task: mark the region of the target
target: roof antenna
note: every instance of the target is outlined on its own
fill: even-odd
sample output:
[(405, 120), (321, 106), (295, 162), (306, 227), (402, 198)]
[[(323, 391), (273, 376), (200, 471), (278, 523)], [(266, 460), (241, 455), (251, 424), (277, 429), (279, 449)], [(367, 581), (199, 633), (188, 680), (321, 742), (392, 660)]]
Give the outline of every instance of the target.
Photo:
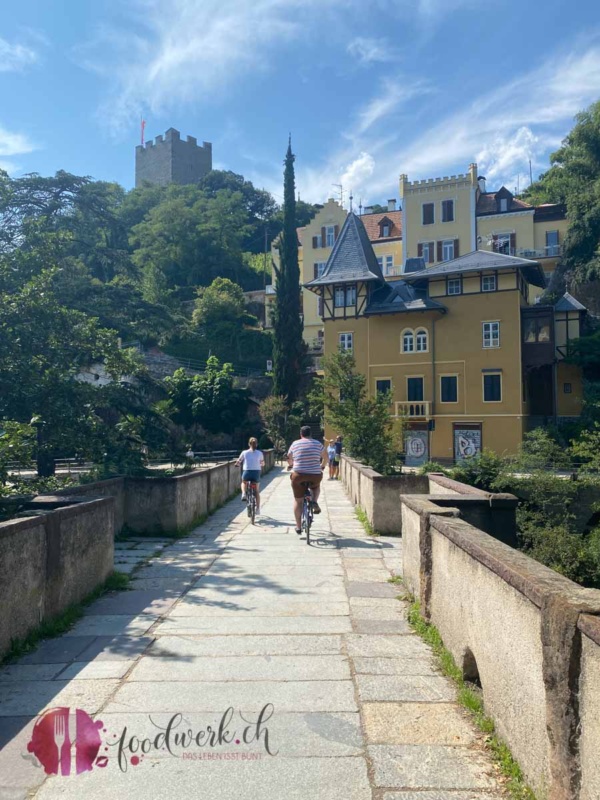
[(332, 186), (336, 187), (339, 191), (340, 203), (343, 208), (344, 202), (344, 194), (343, 185), (341, 184), (332, 184)]
[(353, 210), (353, 197), (352, 190), (351, 190), (349, 198), (350, 202), (350, 211), (352, 214)]
[(362, 202), (362, 198), (360, 198), (359, 201), (359, 215), (362, 216), (362, 211), (363, 207)]

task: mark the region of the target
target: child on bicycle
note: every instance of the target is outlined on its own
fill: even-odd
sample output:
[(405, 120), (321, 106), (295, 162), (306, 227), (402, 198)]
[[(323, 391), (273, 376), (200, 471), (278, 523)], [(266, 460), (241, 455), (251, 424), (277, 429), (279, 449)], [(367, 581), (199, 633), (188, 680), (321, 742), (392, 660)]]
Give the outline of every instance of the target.
[(241, 488), (242, 490), (242, 501), (246, 503), (247, 483), (252, 481), (256, 486), (255, 492), (256, 496), (256, 514), (260, 513), (260, 485), (261, 470), (265, 463), (262, 451), (257, 449), (258, 443), (256, 438), (252, 437), (248, 441), (249, 448), (241, 453), (235, 464), (243, 467)]

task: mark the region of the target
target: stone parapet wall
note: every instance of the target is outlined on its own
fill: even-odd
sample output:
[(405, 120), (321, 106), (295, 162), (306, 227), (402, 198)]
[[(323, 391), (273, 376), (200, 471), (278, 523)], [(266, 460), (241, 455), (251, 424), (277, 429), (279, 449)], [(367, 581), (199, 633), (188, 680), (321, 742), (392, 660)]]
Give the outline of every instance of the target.
[(108, 497), (88, 500), (38, 516), (0, 523), (0, 657), (10, 648), (11, 640), (23, 638), (43, 622), (58, 615), (71, 605), (79, 602), (105, 581), (113, 570), (114, 556), (114, 515), (115, 499)]
[(419, 599), (423, 618), (435, 625), (466, 678), (480, 679), (487, 713), (493, 717), (500, 736), (506, 741), (538, 796), (559, 800), (588, 800), (599, 797), (600, 775), (600, 628), (600, 591), (584, 589), (463, 520), (458, 507), (439, 507), (432, 497), (401, 497), (403, 522), (403, 576), (408, 589)]

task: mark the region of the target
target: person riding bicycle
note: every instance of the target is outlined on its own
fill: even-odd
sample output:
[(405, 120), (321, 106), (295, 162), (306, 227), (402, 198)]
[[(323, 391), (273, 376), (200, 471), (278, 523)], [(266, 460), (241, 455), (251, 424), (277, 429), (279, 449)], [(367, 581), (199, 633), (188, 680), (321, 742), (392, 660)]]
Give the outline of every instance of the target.
[(236, 462), (237, 466), (241, 465), (243, 469), (242, 474), (242, 501), (246, 503), (247, 483), (252, 481), (256, 486), (255, 492), (256, 498), (256, 514), (260, 513), (260, 485), (261, 470), (265, 463), (262, 451), (257, 449), (258, 443), (256, 438), (253, 437), (249, 439), (249, 449), (242, 452)]
[(303, 502), (305, 491), (303, 484), (308, 484), (312, 490), (313, 506), (313, 512), (318, 515), (321, 511), (317, 501), (320, 493), (320, 486), (326, 462), (326, 452), (321, 443), (312, 438), (311, 427), (303, 426), (300, 431), (301, 438), (293, 442), (288, 451), (288, 464), (291, 471), (291, 483), (294, 496), (294, 513), (296, 525), (296, 533), (301, 534), (301, 522)]

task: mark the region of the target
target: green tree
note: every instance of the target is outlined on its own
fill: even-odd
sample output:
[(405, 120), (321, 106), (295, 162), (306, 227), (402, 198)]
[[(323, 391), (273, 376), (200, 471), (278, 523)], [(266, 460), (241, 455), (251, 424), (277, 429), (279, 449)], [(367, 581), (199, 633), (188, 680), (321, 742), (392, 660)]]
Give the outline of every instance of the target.
[(365, 376), (356, 372), (354, 357), (351, 353), (341, 352), (325, 357), (322, 362), (324, 373), (322, 387), (326, 423), (342, 435), (346, 452), (382, 474), (393, 473), (398, 460), (398, 456), (403, 447), (404, 420), (392, 418), (390, 413), (391, 399), (389, 393), (369, 397)]
[(549, 298), (553, 299), (564, 293), (566, 284), (597, 280), (600, 275), (600, 100), (576, 116), (576, 124), (563, 141), (561, 147), (550, 156), (551, 166), (528, 191), (527, 198), (536, 202), (566, 202), (569, 227), (563, 250), (562, 265), (555, 272), (551, 282)]
[(294, 163), (295, 157), (292, 152), (290, 139), (285, 161), (284, 182), (284, 221), (280, 247), (280, 268), (276, 270), (277, 285), (273, 321), (274, 344), (273, 351), (273, 393), (285, 397), (290, 404), (297, 400), (299, 394), (301, 373), (305, 354), (305, 348), (302, 337), (303, 325), (300, 315), (300, 276), (298, 256), (298, 241), (296, 229), (296, 209)]
[(290, 407), (283, 396), (271, 395), (262, 402), (260, 408), (260, 415), (266, 433), (278, 454), (283, 454), (291, 442), (298, 437), (298, 433), (302, 422), (303, 412), (302, 403), (296, 403)]
[(123, 376), (137, 374), (139, 367), (129, 351), (120, 350), (115, 332), (101, 328), (95, 319), (61, 305), (52, 289), (52, 272), (46, 272), (30, 280), (16, 291), (0, 293), (0, 418), (26, 423), (34, 421), (38, 429), (37, 457), (40, 474), (52, 474), (55, 457), (76, 452), (90, 453), (97, 429), (96, 424), (95, 402), (102, 393), (102, 389), (80, 377), (98, 363), (119, 388)]
[(249, 402), (248, 392), (235, 386), (232, 365), (227, 363), (221, 365), (218, 359), (213, 356), (208, 359), (206, 370), (203, 374), (188, 376), (183, 369), (176, 370), (172, 377), (166, 379), (167, 389), (173, 410), (172, 417), (175, 422), (190, 429), (194, 424), (199, 424), (210, 433), (231, 432), (242, 424), (246, 418)]

